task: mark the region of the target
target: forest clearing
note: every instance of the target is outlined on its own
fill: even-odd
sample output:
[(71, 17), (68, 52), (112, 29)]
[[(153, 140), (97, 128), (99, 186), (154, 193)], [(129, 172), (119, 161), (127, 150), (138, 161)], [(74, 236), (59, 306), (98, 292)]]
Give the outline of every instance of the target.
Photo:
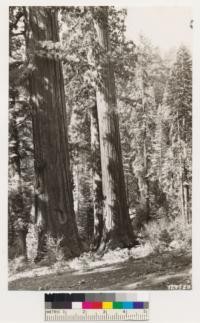
[[(154, 45), (143, 33), (136, 39), (128, 39), (126, 31), (128, 27), (126, 21), (130, 8), (102, 7), (33, 7), (11, 6), (9, 10), (9, 109), (8, 230), (9, 290), (90, 290), (151, 289), (156, 290), (191, 289), (192, 243), (192, 66), (191, 49), (185, 44), (165, 50)], [(186, 28), (191, 29), (190, 19)]]
[(134, 259), (129, 256), (129, 260), (121, 261), (121, 262), (101, 265), (98, 264), (96, 268), (88, 268), (85, 262), (84, 265), (78, 264), (81, 269), (78, 270), (62, 264), (62, 267), (56, 269), (51, 271), (48, 267), (44, 267), (43, 273), (40, 267), (36, 272), (32, 269), (28, 272), (31, 277), (27, 277), (25, 272), (23, 276), (16, 274), (9, 283), (9, 289), (13, 290), (95, 290), (165, 290), (175, 289), (183, 289), (187, 290), (192, 288), (191, 277), (191, 252), (177, 253), (178, 252), (171, 253), (167, 252), (161, 255), (146, 256), (145, 258)]

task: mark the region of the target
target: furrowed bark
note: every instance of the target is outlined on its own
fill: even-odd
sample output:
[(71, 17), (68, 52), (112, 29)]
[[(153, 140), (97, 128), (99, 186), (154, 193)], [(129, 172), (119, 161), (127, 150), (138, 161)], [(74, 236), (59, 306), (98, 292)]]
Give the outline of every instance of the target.
[(36, 197), (36, 219), (39, 230), (39, 240), (38, 261), (43, 256), (44, 250), (43, 250), (45, 241), (44, 236), (48, 231), (55, 239), (62, 238), (60, 245), (66, 258), (77, 256), (80, 254), (81, 248), (73, 207), (73, 201), (68, 149), (67, 124), (63, 76), (61, 62), (52, 57), (37, 55), (37, 46), (39, 41), (47, 41), (58, 42), (58, 29), (56, 13), (55, 9), (48, 7), (29, 7), (28, 11), (29, 25), (29, 34), (27, 40), (27, 44), (30, 62), (33, 64), (33, 70), (30, 79), (30, 88), (33, 122), (33, 130), (34, 150), (36, 181), (35, 189)]
[(122, 247), (130, 247), (133, 243), (134, 238), (133, 235), (127, 205), (125, 187), (124, 176), (122, 162), (120, 137), (116, 101), (114, 74), (113, 68), (109, 58), (109, 53), (110, 47), (108, 25), (108, 14), (107, 7), (99, 7), (94, 13), (94, 23), (98, 42), (104, 53), (101, 65), (101, 73), (100, 84), (98, 84), (96, 94), (99, 125), (100, 144), (101, 156), (102, 179), (103, 199), (103, 237), (101, 243), (100, 249)]
[(102, 183), (101, 164), (100, 155), (100, 151), (99, 130), (98, 123), (97, 108), (96, 104), (90, 108), (91, 131), (91, 141), (92, 163), (92, 178), (93, 200), (93, 205), (94, 225), (94, 229), (93, 244), (92, 249), (98, 249), (102, 238), (103, 228), (103, 206)]

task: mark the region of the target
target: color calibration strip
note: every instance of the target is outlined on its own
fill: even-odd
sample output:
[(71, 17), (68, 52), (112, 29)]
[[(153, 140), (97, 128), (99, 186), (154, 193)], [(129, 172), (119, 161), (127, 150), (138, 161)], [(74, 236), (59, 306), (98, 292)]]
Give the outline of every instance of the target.
[(140, 295), (132, 292), (126, 293), (122, 293), (74, 293), (70, 294), (62, 293), (57, 293), (45, 294), (45, 320), (48, 321), (88, 321), (102, 320), (106, 321), (139, 320), (148, 320), (149, 308), (149, 303), (147, 294)]

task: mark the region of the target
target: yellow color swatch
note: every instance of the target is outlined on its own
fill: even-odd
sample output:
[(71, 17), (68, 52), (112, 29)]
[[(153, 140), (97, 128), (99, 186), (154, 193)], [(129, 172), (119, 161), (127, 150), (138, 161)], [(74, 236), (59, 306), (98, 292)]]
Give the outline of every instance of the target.
[(112, 309), (113, 307), (113, 303), (111, 302), (103, 302), (102, 304), (102, 308), (105, 309)]

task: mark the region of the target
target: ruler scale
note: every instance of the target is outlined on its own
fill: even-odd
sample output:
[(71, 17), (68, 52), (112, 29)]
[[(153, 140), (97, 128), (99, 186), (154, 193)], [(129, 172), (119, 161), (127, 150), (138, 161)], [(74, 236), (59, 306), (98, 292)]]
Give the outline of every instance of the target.
[(45, 294), (45, 320), (48, 321), (129, 321), (133, 320), (138, 321), (149, 320), (149, 303), (147, 294), (131, 293), (133, 292), (124, 293), (118, 292), (120, 293), (74, 293), (70, 294), (64, 293), (53, 293)]

